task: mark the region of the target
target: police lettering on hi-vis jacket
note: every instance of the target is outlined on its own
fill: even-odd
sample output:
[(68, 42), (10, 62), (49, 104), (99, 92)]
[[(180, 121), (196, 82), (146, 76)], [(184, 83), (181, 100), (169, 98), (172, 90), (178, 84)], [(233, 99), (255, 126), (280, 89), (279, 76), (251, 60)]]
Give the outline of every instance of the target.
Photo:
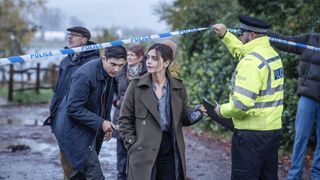
[(241, 34), (239, 39), (231, 33), (227, 31), (227, 27), (223, 24), (215, 24), (212, 28), (220, 38), (238, 62), (237, 66), (233, 75), (229, 102), (221, 105), (217, 105), (215, 111), (221, 116), (225, 118), (232, 118), (235, 129), (232, 139), (232, 175), (231, 179), (237, 180), (260, 179), (274, 180), (278, 179), (277, 175), (278, 165), (278, 151), (281, 134), (282, 122), (281, 118), (283, 110), (283, 89), (284, 77), (282, 61), (276, 51), (270, 45), (269, 40), (266, 34), (271, 25), (262, 20), (246, 16), (239, 16)]

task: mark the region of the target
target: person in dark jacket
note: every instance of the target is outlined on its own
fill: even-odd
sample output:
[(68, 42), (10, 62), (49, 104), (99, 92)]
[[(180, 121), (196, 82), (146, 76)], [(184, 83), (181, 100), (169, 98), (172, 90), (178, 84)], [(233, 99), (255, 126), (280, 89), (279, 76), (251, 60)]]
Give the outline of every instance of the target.
[(65, 157), (71, 164), (74, 170), (70, 179), (104, 179), (98, 158), (99, 153), (102, 145), (103, 140), (109, 140), (113, 132), (116, 128), (111, 121), (110, 114), (114, 94), (117, 87), (115, 77), (125, 62), (127, 54), (125, 48), (121, 46), (114, 46), (105, 49), (105, 55), (100, 59), (94, 60), (82, 66), (72, 75), (70, 88), (61, 104), (57, 118), (57, 124), (61, 130), (58, 134), (58, 139), (59, 145)]
[[(298, 86), (297, 93), (300, 98), (299, 99), (295, 124), (295, 137), (291, 160), (291, 167), (288, 174), (288, 180), (294, 180), (302, 179), (304, 163), (304, 159), (309, 139), (314, 129), (316, 129), (317, 141), (317, 145), (315, 150), (311, 174), (313, 179), (320, 179), (320, 52), (290, 45), (274, 42), (271, 41), (271, 44), (278, 49), (284, 51), (300, 55), (301, 59), (299, 63), (299, 67)], [(272, 37), (318, 47), (320, 46), (320, 33), (310, 33), (294, 36), (287, 36), (274, 32), (269, 32), (268, 35)]]
[(127, 180), (177, 180), (186, 179), (185, 153), (184, 140), (182, 126), (188, 126), (200, 120), (205, 109), (200, 105), (192, 111), (189, 111), (187, 105), (187, 97), (185, 88), (181, 80), (172, 77), (169, 71), (169, 67), (173, 60), (173, 51), (168, 45), (156, 43), (148, 49), (146, 63), (148, 73), (134, 80), (130, 83), (125, 95), (120, 111), (119, 123), (120, 123), (119, 129), (120, 135), (128, 152)]
[[(79, 67), (88, 62), (94, 59), (99, 58), (99, 50), (92, 50), (90, 51), (82, 52), (80, 53), (70, 54), (63, 58), (60, 64), (59, 70), (59, 74), (56, 85), (54, 89), (54, 94), (51, 101), (50, 111), (50, 115), (44, 123), (44, 125), (50, 125), (54, 133), (55, 131), (55, 119), (57, 110), (69, 88), (71, 76)], [(94, 42), (90, 41), (91, 35), (88, 29), (81, 27), (71, 27), (67, 29), (68, 33), (68, 46), (65, 48), (73, 48), (88, 45), (95, 44)], [(72, 168), (70, 164), (64, 157), (63, 153), (60, 152), (60, 158), (61, 164), (63, 168), (64, 174), (64, 179), (68, 179), (72, 172)]]
[[(115, 109), (113, 117), (113, 122), (117, 127), (119, 123), (118, 120), (120, 112), (120, 108), (123, 100), (124, 95), (129, 84), (132, 80), (146, 73), (147, 72), (144, 57), (144, 48), (139, 45), (133, 45), (128, 48), (127, 59), (127, 63), (123, 67), (117, 76), (116, 79), (118, 83), (117, 93), (118, 97), (114, 102)], [(116, 134), (117, 142), (117, 176), (118, 180), (126, 180), (126, 169), (127, 155), (127, 151), (124, 146), (123, 142), (118, 134)]]

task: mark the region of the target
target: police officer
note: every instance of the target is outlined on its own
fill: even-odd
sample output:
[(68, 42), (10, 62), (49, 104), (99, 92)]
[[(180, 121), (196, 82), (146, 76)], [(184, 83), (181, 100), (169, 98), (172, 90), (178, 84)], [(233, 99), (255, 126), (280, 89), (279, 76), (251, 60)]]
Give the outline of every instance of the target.
[(255, 179), (274, 180), (278, 179), (277, 173), (278, 167), (278, 151), (281, 134), (282, 122), (281, 118), (283, 110), (283, 89), (284, 77), (282, 61), (276, 51), (272, 48), (266, 35), (267, 29), (271, 28), (271, 25), (262, 20), (246, 16), (239, 16), (241, 34), (239, 39), (229, 32), (224, 24), (215, 24), (212, 28), (221, 39), (238, 62), (236, 69), (231, 82), (232, 84), (230, 98), (228, 103), (216, 106), (215, 110), (219, 115), (225, 118), (232, 118), (235, 128), (232, 139), (232, 180), (242, 180)]

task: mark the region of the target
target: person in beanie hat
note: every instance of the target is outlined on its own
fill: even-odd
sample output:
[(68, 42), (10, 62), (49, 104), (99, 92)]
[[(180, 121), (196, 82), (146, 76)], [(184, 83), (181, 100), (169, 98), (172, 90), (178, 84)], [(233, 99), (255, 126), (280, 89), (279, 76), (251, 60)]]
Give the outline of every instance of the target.
[[(50, 125), (53, 133), (58, 140), (59, 132), (61, 131), (62, 125), (57, 124), (56, 119), (58, 112), (59, 107), (67, 92), (70, 86), (71, 81), (71, 77), (76, 70), (83, 65), (91, 60), (99, 58), (99, 50), (92, 50), (90, 51), (82, 52), (80, 53), (70, 54), (63, 58), (59, 66), (59, 73), (56, 85), (54, 89), (54, 94), (51, 101), (50, 110), (50, 116), (45, 120), (44, 125)], [(81, 27), (71, 27), (67, 29), (68, 33), (68, 46), (64, 48), (73, 48), (81, 46), (96, 44), (94, 42), (90, 41), (91, 35), (88, 29)], [(64, 155), (60, 150), (60, 158), (61, 164), (63, 168), (64, 174), (64, 179), (69, 179), (70, 175), (71, 175), (73, 170), (69, 162), (65, 159)]]
[(213, 31), (218, 35), (238, 62), (236, 69), (231, 80), (231, 89), (229, 102), (221, 105), (217, 105), (215, 109), (216, 113), (225, 118), (232, 118), (235, 129), (232, 139), (232, 167), (231, 180), (238, 180), (259, 179), (270, 180), (278, 180), (278, 152), (281, 136), (283, 104), (283, 91), (284, 75), (282, 62), (277, 52), (272, 48), (266, 35), (267, 30), (272, 26), (268, 23), (259, 19), (247, 16), (239, 16), (241, 34), (240, 40), (231, 33), (227, 31), (227, 27), (223, 24), (216, 24), (212, 26)]
[[(180, 78), (181, 67), (180, 66), (176, 61), (174, 61), (170, 64), (169, 69), (169, 70), (172, 76), (176, 78)], [(164, 44), (168, 46), (172, 49), (173, 53), (173, 57), (175, 58), (176, 57), (177, 49), (177, 44), (174, 42), (170, 40), (166, 40), (160, 43), (163, 44)]]
[(166, 40), (160, 43), (163, 44), (167, 45), (172, 49), (173, 53), (173, 57), (177, 56), (176, 55), (177, 49), (177, 44), (174, 42), (170, 40)]

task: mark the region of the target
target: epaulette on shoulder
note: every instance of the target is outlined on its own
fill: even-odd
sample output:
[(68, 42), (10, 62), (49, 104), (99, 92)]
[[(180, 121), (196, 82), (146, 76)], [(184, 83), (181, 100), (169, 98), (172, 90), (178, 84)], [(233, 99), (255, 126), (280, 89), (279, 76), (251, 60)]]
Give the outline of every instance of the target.
[(173, 78), (174, 79), (182, 83), (183, 83), (183, 80), (176, 76), (172, 76)]

